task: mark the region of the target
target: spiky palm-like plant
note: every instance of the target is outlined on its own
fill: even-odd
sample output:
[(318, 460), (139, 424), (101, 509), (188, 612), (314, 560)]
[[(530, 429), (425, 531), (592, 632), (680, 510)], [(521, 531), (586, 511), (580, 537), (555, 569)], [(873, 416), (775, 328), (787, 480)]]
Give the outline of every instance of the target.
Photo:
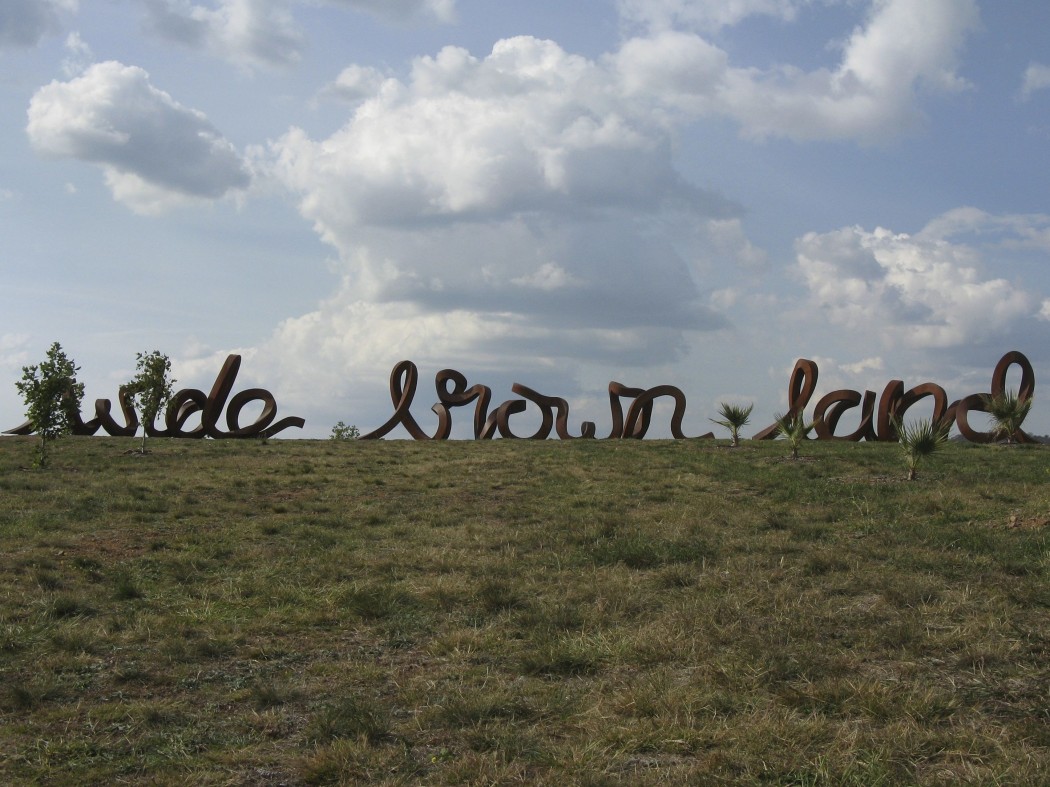
[(900, 444), (904, 452), (908, 469), (908, 481), (917, 479), (917, 469), (921, 460), (938, 449), (947, 439), (951, 424), (938, 424), (928, 419), (922, 419), (910, 425), (905, 425), (898, 420), (894, 421)]
[(996, 396), (984, 396), (983, 401), (993, 426), (992, 430), (997, 439), (1004, 439), (1008, 443), (1014, 443), (1016, 434), (1020, 431), (1021, 425), (1027, 416), (1031, 408), (1032, 398), (1021, 399), (1012, 389)]
[(794, 415), (777, 415), (776, 420), (779, 432), (789, 442), (791, 449), (791, 458), (797, 460), (799, 456), (799, 449), (801, 444), (807, 437), (809, 433), (815, 426), (815, 422), (806, 422), (801, 412)]
[(754, 406), (753, 403), (746, 407), (721, 402), (719, 413), (721, 420), (713, 419), (709, 420), (728, 429), (731, 434), (731, 444), (734, 448), (739, 446), (739, 432), (741, 428), (749, 423), (749, 418)]

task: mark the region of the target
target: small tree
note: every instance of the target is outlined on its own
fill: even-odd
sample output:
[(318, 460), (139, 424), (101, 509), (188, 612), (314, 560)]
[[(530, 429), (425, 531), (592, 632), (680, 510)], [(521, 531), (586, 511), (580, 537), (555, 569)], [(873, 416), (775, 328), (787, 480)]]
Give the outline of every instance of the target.
[(155, 350), (148, 353), (137, 353), (136, 376), (123, 388), (131, 405), (139, 414), (143, 431), (140, 453), (146, 454), (145, 444), (148, 432), (153, 426), (160, 411), (166, 407), (172, 396), (175, 380), (170, 377), (171, 364), (167, 355)]
[(749, 417), (753, 409), (754, 404), (744, 407), (722, 402), (720, 406), (719, 414), (722, 420), (713, 419), (709, 420), (728, 429), (731, 434), (731, 444), (734, 448), (739, 446), (739, 432), (741, 428), (749, 423)]
[(777, 415), (776, 420), (779, 432), (789, 442), (791, 449), (791, 458), (795, 460), (799, 459), (799, 448), (815, 425), (814, 422), (806, 422), (801, 412), (794, 415)]
[(1003, 439), (1010, 444), (1014, 443), (1016, 434), (1020, 431), (1023, 422), (1031, 409), (1032, 401), (1030, 397), (1022, 400), (1012, 389), (996, 396), (983, 396), (983, 401), (993, 426), (993, 433), (997, 439)]
[(946, 441), (950, 430), (950, 422), (938, 424), (928, 419), (922, 419), (909, 426), (904, 425), (899, 419), (894, 419), (894, 426), (897, 432), (900, 444), (904, 452), (908, 469), (908, 481), (917, 479), (917, 469), (920, 462), (923, 458), (933, 453)]
[(67, 358), (59, 343), (55, 341), (47, 352), (45, 360), (39, 364), (23, 367), (23, 378), (15, 384), (27, 407), (27, 417), (40, 437), (35, 464), (41, 468), (48, 464), (48, 446), (51, 441), (70, 433), (79, 416), (85, 386), (76, 380), (76, 375), (79, 370), (72, 359)]
[(339, 421), (332, 429), (330, 439), (335, 440), (354, 440), (359, 438), (360, 432), (358, 428), (354, 425), (346, 425), (343, 421)]

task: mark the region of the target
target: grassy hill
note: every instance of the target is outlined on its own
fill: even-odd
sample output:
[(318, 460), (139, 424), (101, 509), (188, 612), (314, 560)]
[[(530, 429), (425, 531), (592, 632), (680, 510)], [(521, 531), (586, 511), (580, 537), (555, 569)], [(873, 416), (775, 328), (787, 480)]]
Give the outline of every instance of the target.
[(945, 445), (908, 484), (896, 445), (809, 443), (796, 463), (780, 441), (731, 449), (713, 441), (446, 442), (151, 441), (152, 454), (135, 456), (131, 439), (75, 438), (58, 443), (51, 470), (33, 470), (30, 439), (3, 438), (0, 452), (0, 783), (223, 784), (421, 783), (656, 784), (842, 784), (1050, 783), (1050, 454), (1045, 447)]

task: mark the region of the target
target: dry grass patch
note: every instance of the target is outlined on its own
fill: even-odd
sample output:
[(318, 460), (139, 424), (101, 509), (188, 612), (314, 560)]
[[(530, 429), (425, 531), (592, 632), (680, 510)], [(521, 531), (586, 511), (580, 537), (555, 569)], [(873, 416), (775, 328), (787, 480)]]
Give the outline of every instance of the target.
[(31, 471), (31, 441), (0, 439), (0, 633), (2, 780), (11, 783), (202, 783), (854, 784), (1040, 783), (1050, 781), (1050, 738), (1045, 689), (1050, 677), (1050, 532), (1045, 449), (946, 445), (915, 483), (904, 484), (897, 446), (810, 443), (803, 463), (783, 461), (783, 445), (751, 443), (729, 452), (708, 441), (616, 441), (451, 443), (290, 441), (155, 442), (149, 456), (125, 455), (127, 440), (71, 438), (48, 471)]

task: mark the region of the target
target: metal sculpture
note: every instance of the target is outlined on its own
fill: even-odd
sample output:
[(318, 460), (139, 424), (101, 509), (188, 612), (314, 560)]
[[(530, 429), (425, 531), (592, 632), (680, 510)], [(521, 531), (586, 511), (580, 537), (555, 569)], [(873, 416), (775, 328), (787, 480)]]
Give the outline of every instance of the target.
[[(416, 440), (448, 440), (452, 429), (452, 409), (474, 404), (473, 428), (475, 440), (491, 439), (497, 435), (509, 439), (548, 439), (554, 431), (560, 439), (594, 438), (597, 430), (593, 421), (582, 421), (579, 436), (568, 433), (569, 406), (564, 398), (544, 395), (520, 383), (514, 383), (511, 390), (521, 398), (507, 400), (490, 412), (491, 388), (478, 383), (468, 388), (466, 376), (450, 368), (438, 372), (434, 381), (439, 402), (431, 406), (439, 421), (433, 434), (426, 433), (410, 412), (418, 385), (418, 368), (408, 359), (395, 364), (390, 377), (390, 394), (395, 412), (379, 427), (360, 439), (382, 439), (400, 424)], [(1034, 396), (1034, 372), (1028, 358), (1015, 350), (1003, 356), (992, 375), (991, 393), (973, 394), (950, 404), (943, 387), (929, 381), (905, 390), (903, 380), (890, 380), (880, 395), (841, 388), (820, 397), (813, 410), (815, 439), (859, 441), (898, 441), (896, 425), (910, 408), (923, 399), (932, 398), (934, 424), (955, 423), (963, 437), (974, 442), (991, 442), (994, 434), (972, 430), (967, 419), (968, 412), (985, 412), (987, 398), (1004, 394), (1007, 373), (1013, 365), (1021, 366), (1022, 378), (1018, 397), (1022, 402)], [(669, 426), (673, 439), (687, 439), (682, 429), (686, 406), (685, 394), (673, 385), (661, 385), (648, 389), (629, 387), (613, 380), (608, 387), (611, 423), (608, 439), (644, 439), (651, 426), (655, 401), (661, 397), (673, 399), (674, 407)], [(815, 394), (819, 371), (814, 360), (798, 359), (789, 379), (787, 417), (793, 418), (803, 414)], [(526, 411), (530, 403), (540, 409), (540, 426), (529, 436), (518, 435), (511, 427), (511, 417)], [(861, 407), (859, 427), (847, 435), (835, 434), (843, 414), (856, 407)], [(752, 439), (763, 440), (777, 438), (780, 427), (775, 423), (756, 434)], [(1012, 437), (1019, 442), (1032, 442), (1032, 438), (1020, 430)], [(632, 400), (625, 416), (623, 399)], [(708, 440), (714, 436), (710, 431), (698, 437)]]
[[(165, 428), (159, 430), (153, 423), (144, 426), (147, 436), (199, 439), (206, 437), (217, 439), (270, 437), (288, 428), (302, 428), (306, 421), (299, 417), (287, 417), (275, 422), (277, 407), (274, 396), (263, 388), (250, 388), (230, 397), (241, 363), (241, 356), (233, 354), (228, 356), (208, 395), (198, 389), (183, 389), (175, 393), (167, 406), (164, 418)], [(72, 430), (73, 435), (95, 435), (100, 429), (112, 436), (134, 436), (141, 424), (125, 390), (122, 386), (117, 398), (125, 422), (121, 425), (112, 415), (112, 402), (108, 399), (96, 399), (95, 404), (95, 417), (85, 422), (77, 412)], [(240, 415), (245, 405), (255, 401), (262, 401), (262, 411), (253, 423), (241, 427)], [(20, 426), (3, 433), (12, 435), (28, 435), (34, 432), (34, 425), (28, 421)], [(200, 414), (200, 424), (187, 429), (186, 424), (195, 414)], [(225, 407), (227, 431), (219, 428), (218, 421)]]
[[(972, 411), (987, 412), (988, 399), (1004, 396), (1006, 390), (1006, 376), (1011, 366), (1016, 365), (1020, 366), (1022, 375), (1017, 397), (1022, 402), (1033, 398), (1035, 386), (1034, 370), (1028, 359), (1021, 352), (1013, 351), (1003, 356), (994, 369), (991, 382), (991, 392), (972, 394), (952, 404), (949, 409), (954, 412), (955, 424), (963, 437), (971, 442), (984, 443), (993, 442), (997, 436), (991, 432), (979, 432), (972, 429), (968, 421), (968, 413)], [(1014, 441), (1024, 443), (1037, 442), (1019, 427), (1012, 437)]]
[[(1005, 394), (1007, 373), (1012, 366), (1018, 365), (1023, 373), (1017, 399), (1023, 402), (1034, 397), (1035, 382), (1033, 366), (1025, 355), (1017, 351), (1010, 351), (1001, 358), (993, 372), (990, 392), (972, 394), (948, 404), (947, 392), (938, 384), (927, 382), (905, 390), (903, 380), (891, 380), (883, 390), (876, 409), (876, 394), (872, 391), (859, 392), (847, 389), (833, 391), (823, 396), (814, 407), (815, 439), (887, 441), (895, 442), (899, 439), (895, 424), (903, 420), (905, 412), (922, 399), (929, 397), (933, 399), (932, 421), (936, 424), (954, 424), (962, 437), (972, 442), (986, 443), (995, 441), (994, 433), (976, 431), (968, 423), (968, 412), (987, 412), (986, 400)], [(788, 390), (789, 416), (793, 417), (803, 412), (815, 392), (818, 370), (815, 362), (800, 358), (793, 370)], [(860, 426), (849, 435), (835, 435), (836, 427), (844, 411), (861, 406)], [(755, 435), (753, 439), (774, 439), (778, 432), (778, 425), (772, 425)], [(1020, 429), (1011, 437), (1018, 442), (1034, 442), (1030, 435)]]
[[(385, 423), (359, 439), (380, 439), (401, 425), (414, 440), (448, 440), (452, 430), (452, 409), (474, 404), (473, 427), (474, 439), (548, 439), (553, 432), (561, 439), (594, 439), (597, 433), (594, 421), (582, 421), (578, 435), (569, 433), (569, 404), (564, 398), (544, 395), (520, 383), (514, 383), (511, 390), (521, 398), (508, 399), (491, 411), (492, 389), (479, 383), (469, 387), (465, 375), (453, 369), (440, 370), (434, 379), (438, 400), (431, 408), (439, 420), (433, 434), (428, 434), (410, 413), (418, 383), (418, 368), (406, 359), (393, 366), (388, 387), (394, 411)], [(1018, 398), (1022, 403), (1034, 397), (1035, 383), (1033, 366), (1024, 354), (1013, 350), (1002, 357), (993, 371), (990, 392), (972, 394), (949, 404), (945, 389), (930, 381), (905, 390), (903, 380), (890, 380), (878, 398), (874, 391), (835, 390), (818, 399), (813, 411), (815, 439), (859, 441), (898, 441), (897, 427), (907, 410), (923, 399), (932, 398), (934, 424), (954, 424), (963, 438), (983, 444), (997, 439), (993, 433), (974, 430), (967, 419), (970, 412), (987, 412), (988, 399), (1005, 395), (1007, 374), (1012, 366), (1020, 366), (1021, 376)], [(303, 418), (288, 417), (275, 422), (277, 407), (272, 393), (260, 388), (251, 388), (230, 397), (242, 359), (237, 355), (228, 356), (209, 394), (197, 389), (181, 389), (172, 398), (165, 412), (163, 430), (152, 424), (144, 425), (147, 435), (157, 437), (229, 439), (272, 436), (290, 427), (303, 428)], [(674, 385), (659, 385), (648, 389), (629, 387), (613, 380), (608, 387), (611, 423), (608, 439), (643, 439), (651, 428), (655, 402), (664, 396), (674, 401), (669, 430), (674, 439), (688, 439), (682, 429), (686, 407), (685, 394)], [(113, 436), (134, 436), (140, 423), (123, 387), (117, 397), (124, 423), (117, 422), (110, 399), (95, 400), (95, 416), (86, 422), (77, 413), (72, 433), (92, 436), (100, 429)], [(789, 379), (787, 418), (802, 416), (815, 394), (819, 371), (814, 360), (798, 359)], [(519, 435), (512, 429), (511, 418), (527, 410), (530, 403), (540, 410), (540, 424), (531, 435)], [(835, 434), (843, 414), (859, 406), (860, 425), (848, 435)], [(240, 414), (247, 403), (262, 401), (262, 411), (253, 424), (240, 426)], [(756, 441), (778, 437), (780, 425), (774, 424), (752, 436)], [(32, 423), (28, 422), (3, 434), (26, 435), (34, 433)], [(1018, 442), (1035, 442), (1020, 426), (1011, 438)], [(185, 424), (198, 413), (201, 421), (190, 429)], [(227, 430), (218, 426), (224, 408)], [(622, 400), (632, 400), (625, 415)], [(708, 432), (698, 438), (711, 439), (714, 433)]]
[[(569, 405), (564, 398), (544, 395), (520, 383), (514, 383), (511, 390), (523, 398), (506, 400), (490, 413), (491, 389), (479, 383), (467, 389), (466, 377), (456, 370), (446, 369), (436, 373), (435, 385), (439, 402), (431, 407), (439, 419), (434, 435), (428, 435), (420, 426), (410, 411), (418, 382), (418, 369), (413, 362), (405, 360), (396, 364), (391, 373), (389, 386), (394, 412), (386, 422), (359, 439), (380, 439), (401, 424), (415, 440), (448, 440), (452, 426), (451, 409), (475, 402), (474, 423), (474, 439), (492, 439), (497, 434), (506, 439), (547, 439), (554, 431), (560, 439), (593, 439), (596, 435), (596, 427), (593, 421), (582, 421), (579, 435), (571, 434), (568, 427)], [(650, 428), (655, 399), (668, 396), (675, 401), (670, 425), (672, 434), (677, 439), (685, 439), (682, 427), (686, 405), (685, 394), (675, 386), (663, 385), (650, 389), (632, 388), (613, 381), (608, 385), (612, 425), (609, 438), (643, 438)], [(540, 409), (540, 424), (534, 433), (526, 436), (517, 434), (511, 427), (510, 418), (526, 410), (530, 402)], [(625, 418), (621, 401), (625, 398), (633, 400)], [(714, 438), (710, 432), (700, 437)]]

